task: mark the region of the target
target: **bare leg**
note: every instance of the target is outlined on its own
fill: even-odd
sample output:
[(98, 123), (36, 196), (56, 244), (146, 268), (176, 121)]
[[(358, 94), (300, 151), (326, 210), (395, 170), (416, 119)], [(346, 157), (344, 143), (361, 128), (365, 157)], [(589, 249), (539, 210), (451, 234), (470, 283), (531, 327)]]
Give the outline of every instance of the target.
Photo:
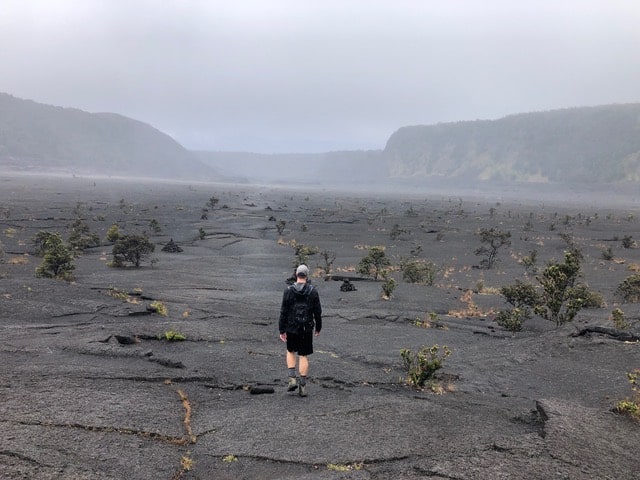
[(287, 367), (290, 368), (295, 368), (296, 366), (296, 353), (287, 351), (286, 355), (286, 359)]
[(309, 365), (307, 356), (299, 356), (299, 374), (306, 377), (308, 373)]

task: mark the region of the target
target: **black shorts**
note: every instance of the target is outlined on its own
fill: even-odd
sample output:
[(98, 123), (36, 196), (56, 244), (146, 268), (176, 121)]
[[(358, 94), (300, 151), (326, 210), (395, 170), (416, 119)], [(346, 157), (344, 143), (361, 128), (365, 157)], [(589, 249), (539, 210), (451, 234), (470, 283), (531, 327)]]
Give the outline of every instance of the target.
[(308, 332), (301, 334), (287, 333), (287, 341), (286, 343), (287, 351), (291, 352), (295, 352), (302, 356), (306, 356), (313, 353), (313, 332)]

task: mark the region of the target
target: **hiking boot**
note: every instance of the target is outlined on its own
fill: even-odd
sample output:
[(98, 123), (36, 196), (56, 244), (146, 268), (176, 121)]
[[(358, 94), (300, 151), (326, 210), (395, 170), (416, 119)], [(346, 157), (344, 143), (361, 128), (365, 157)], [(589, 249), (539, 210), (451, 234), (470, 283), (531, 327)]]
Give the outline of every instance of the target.
[(298, 389), (298, 393), (300, 397), (306, 397), (307, 395), (307, 389), (306, 385), (304, 385), (300, 384)]
[(298, 386), (297, 381), (295, 377), (290, 377), (289, 376), (287, 392), (288, 390), (290, 392), (295, 390)]

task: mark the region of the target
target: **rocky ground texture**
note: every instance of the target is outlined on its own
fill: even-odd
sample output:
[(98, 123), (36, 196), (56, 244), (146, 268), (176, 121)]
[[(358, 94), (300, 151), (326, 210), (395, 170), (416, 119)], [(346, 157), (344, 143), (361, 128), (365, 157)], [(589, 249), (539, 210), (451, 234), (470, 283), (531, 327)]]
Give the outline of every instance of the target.
[[(640, 424), (611, 411), (617, 401), (632, 395), (625, 374), (640, 366), (637, 305), (618, 303), (615, 287), (640, 265), (640, 249), (620, 247), (622, 237), (640, 238), (637, 206), (608, 206), (588, 196), (573, 202), (522, 201), (428, 193), (399, 197), (314, 190), (302, 191), (241, 186), (2, 175), (0, 179), (0, 333), (0, 477), (11, 479), (277, 479), (640, 479)], [(505, 304), (498, 288), (528, 278), (520, 259), (536, 249), (539, 265), (562, 257), (569, 236), (584, 253), (583, 280), (604, 297), (606, 307), (582, 310), (571, 324), (559, 327), (535, 317), (516, 335), (503, 330), (492, 319)], [(324, 327), (312, 354), (308, 398), (287, 393), (283, 346), (276, 331), (281, 297), (296, 260), (294, 246), (303, 244), (336, 254), (331, 277), (324, 276), (319, 253), (309, 258), (324, 309)], [(74, 282), (36, 278), (33, 272), (43, 259), (34, 255), (33, 237), (40, 231), (58, 231), (67, 239), (72, 223), (80, 217), (104, 243), (75, 258)], [(394, 265), (414, 254), (439, 266), (433, 286), (404, 283), (400, 271), (391, 273), (399, 283), (389, 300), (382, 298), (381, 282), (363, 278), (354, 270), (369, 246), (382, 245)], [(399, 351), (446, 344), (452, 352), (437, 375), (439, 392), (408, 386)], [(109, 227), (116, 222), (124, 233), (147, 233), (157, 249), (139, 268), (111, 268), (111, 246), (104, 242)], [(477, 229), (491, 227), (511, 232), (512, 244), (499, 252), (499, 263), (491, 270), (479, 269)], [(611, 335), (611, 310), (621, 307), (631, 324), (628, 338)], [(356, 291), (340, 291), (344, 277), (351, 278)], [(183, 251), (161, 251), (172, 239)], [(167, 332), (181, 333), (185, 341), (168, 341)], [(604, 261), (602, 251), (612, 246), (613, 259)], [(151, 307), (156, 301), (166, 307), (166, 315)], [(206, 205), (212, 196), (219, 200), (212, 208)], [(402, 231), (390, 238), (395, 225)]]

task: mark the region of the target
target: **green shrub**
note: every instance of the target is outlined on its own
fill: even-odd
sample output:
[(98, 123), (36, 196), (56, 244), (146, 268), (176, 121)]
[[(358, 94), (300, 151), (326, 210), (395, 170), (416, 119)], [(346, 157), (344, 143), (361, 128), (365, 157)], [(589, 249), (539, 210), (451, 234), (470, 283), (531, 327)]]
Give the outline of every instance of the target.
[(625, 320), (624, 312), (619, 308), (615, 308), (611, 314), (611, 319), (614, 325), (617, 329), (624, 330), (630, 327), (629, 323)]
[(526, 271), (531, 271), (536, 272), (537, 250), (533, 249), (529, 254), (529, 255), (523, 257), (522, 259), (522, 263), (524, 266)]
[(446, 345), (441, 348), (436, 344), (430, 347), (424, 346), (416, 353), (408, 349), (402, 349), (400, 352), (404, 367), (408, 372), (407, 382), (411, 385), (417, 388), (423, 388), (426, 382), (433, 378), (436, 371), (442, 368), (443, 361), (452, 353)]
[(400, 228), (399, 224), (394, 224), (390, 232), (390, 237), (392, 240), (396, 240), (404, 233), (411, 233), (407, 230), (403, 229)]
[(36, 269), (36, 276), (38, 277), (63, 279), (69, 281), (73, 279), (72, 271), (76, 268), (73, 264), (73, 256), (68, 248), (64, 244), (61, 237), (58, 233), (48, 234), (43, 246), (44, 251), (43, 262)]
[(381, 274), (384, 268), (390, 266), (391, 264), (390, 260), (386, 257), (384, 246), (374, 246), (374, 247), (369, 248), (368, 255), (361, 259), (357, 267), (358, 274), (359, 273), (372, 276), (376, 281)]
[(95, 233), (91, 233), (89, 227), (84, 221), (77, 219), (73, 224), (71, 233), (69, 237), (68, 242), (71, 248), (76, 251), (82, 251), (88, 248), (100, 246), (100, 237)]
[(119, 227), (117, 224), (112, 224), (109, 228), (106, 235), (106, 240), (110, 243), (114, 243), (119, 239), (121, 235)]
[(158, 313), (159, 315), (166, 316), (168, 313), (167, 307), (162, 302), (158, 301), (154, 301), (149, 304), (148, 310), (155, 313)]
[(170, 331), (166, 331), (162, 336), (161, 334), (161, 339), (164, 339), (168, 341), (185, 341), (187, 337), (183, 334), (179, 332), (171, 330), (168, 330)]
[(124, 266), (124, 262), (131, 262), (135, 267), (139, 267), (141, 260), (149, 255), (155, 250), (155, 245), (151, 243), (146, 235), (123, 235), (118, 238), (112, 249), (113, 259), (113, 266), (118, 267)]
[(632, 398), (628, 398), (617, 403), (614, 409), (617, 413), (629, 416), (637, 421), (640, 421), (640, 388), (638, 385), (638, 379), (640, 376), (640, 369), (636, 369), (635, 371), (627, 374), (627, 378), (631, 386), (633, 393)]
[(580, 273), (580, 264), (581, 256), (579, 252), (573, 249), (565, 252), (565, 259), (563, 263), (551, 262), (537, 279), (542, 287), (542, 292), (540, 296), (540, 302), (534, 308), (535, 313), (544, 318), (555, 322), (557, 326), (572, 321), (580, 309), (584, 307), (586, 300), (591, 294), (586, 286), (577, 283)]
[(431, 262), (423, 262), (413, 261), (405, 264), (402, 267), (403, 280), (408, 283), (415, 283), (429, 285), (433, 285), (435, 275), (437, 271), (437, 268), (435, 264)]
[(317, 254), (320, 250), (316, 247), (308, 246), (302, 244), (298, 244), (294, 247), (295, 249), (296, 262), (294, 266), (296, 267), (303, 264), (307, 265), (310, 256)]
[(44, 256), (46, 249), (46, 245), (48, 240), (57, 235), (59, 237), (60, 235), (56, 232), (39, 231), (33, 239), (33, 242), (35, 250), (35, 256)]
[(390, 277), (386, 270), (382, 272), (382, 276), (384, 281), (382, 285), (383, 298), (390, 299), (394, 290), (396, 289), (397, 283), (394, 279)]
[(618, 286), (616, 290), (615, 295), (621, 298), (624, 302), (631, 303), (636, 303), (640, 302), (640, 274), (633, 274), (621, 282)]
[(517, 332), (522, 330), (524, 320), (531, 317), (526, 315), (522, 309), (515, 307), (514, 308), (503, 310), (497, 313), (495, 320), (499, 325), (509, 331), (513, 332)]

